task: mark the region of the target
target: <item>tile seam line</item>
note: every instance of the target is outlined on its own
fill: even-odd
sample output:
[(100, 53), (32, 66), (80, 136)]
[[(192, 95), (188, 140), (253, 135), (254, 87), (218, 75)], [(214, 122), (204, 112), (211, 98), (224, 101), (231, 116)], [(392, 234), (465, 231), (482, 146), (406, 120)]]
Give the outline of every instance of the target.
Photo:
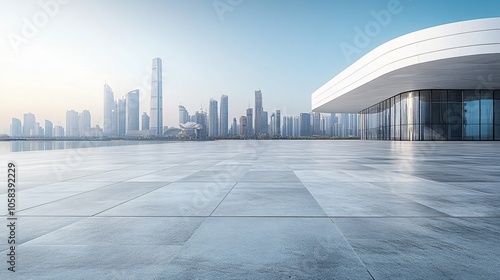
[(330, 222), (331, 222), (335, 229), (337, 229), (340, 234), (342, 238), (348, 245), (351, 250), (367, 272), (371, 278), (372, 280), (376, 280), (375, 279), (364, 262), (361, 259), (357, 253), (349, 242), (345, 237), (343, 233), (340, 228), (336, 225), (334, 221), (330, 217)]
[(239, 182), (235, 182), (231, 188), (226, 194), (223, 198), (217, 205), (214, 209), (209, 215), (208, 217), (212, 217), (212, 216), (214, 213), (222, 203), (232, 191), (238, 183)]
[[(16, 211), (16, 213), (18, 212), (22, 212), (28, 210), (41, 206), (56, 202), (69, 198), (79, 195), (87, 193), (93, 191), (101, 189), (107, 187), (117, 184), (126, 182), (126, 180), (122, 180), (124, 181), (115, 182), (110, 184), (104, 185), (104, 186), (78, 193), (65, 197), (48, 202), (44, 203), (34, 206), (29, 207), (21, 210)], [(96, 182), (88, 182), (91, 183), (99, 183), (99, 181), (94, 181)]]
[[(79, 219), (69, 224), (57, 229), (42, 235), (36, 237), (20, 244), (20, 245), (25, 244), (32, 241), (44, 236), (68, 227), (75, 224), (79, 222), (83, 219), (86, 219), (94, 217), (98, 214), (102, 212), (102, 211), (93, 215), (76, 216), (72, 215), (66, 216), (35, 216), (37, 215), (29, 216), (19, 216), (20, 218), (23, 217), (30, 217), (35, 218), (39, 217), (58, 218), (79, 218)], [(50, 203), (50, 202), (46, 203), (41, 205), (44, 205)], [(109, 209), (104, 210), (105, 211)]]
[(155, 191), (159, 189), (167, 186), (171, 184), (171, 182), (170, 182), (165, 185), (160, 186), (153, 189), (149, 191), (132, 198), (115, 205), (106, 209), (96, 213), (92, 215), (90, 215), (90, 217), (94, 217), (104, 212), (112, 209), (124, 204), (141, 197)]

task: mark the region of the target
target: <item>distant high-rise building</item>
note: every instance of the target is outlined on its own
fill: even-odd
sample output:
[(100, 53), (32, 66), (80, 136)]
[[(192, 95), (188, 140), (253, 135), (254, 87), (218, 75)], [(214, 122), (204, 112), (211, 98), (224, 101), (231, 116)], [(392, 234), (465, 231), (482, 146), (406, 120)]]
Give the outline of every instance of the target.
[(253, 109), (251, 108), (247, 108), (246, 114), (247, 114), (247, 134), (245, 135), (252, 135), (254, 134), (254, 130), (252, 122), (253, 118)]
[(234, 136), (234, 135), (238, 135), (239, 130), (236, 118), (233, 118), (233, 121), (231, 127), (231, 132), (230, 134)]
[(34, 136), (36, 132), (35, 131), (36, 119), (34, 114), (30, 113), (26, 114), (24, 114), (23, 129), (23, 136)]
[(45, 120), (45, 137), (53, 137), (53, 123), (51, 121), (47, 120)]
[(202, 112), (196, 112), (196, 123), (201, 125), (201, 130), (200, 128), (197, 132), (197, 137), (202, 139), (208, 137), (207, 124), (207, 116), (206, 112), (200, 111)]
[(10, 135), (12, 137), (17, 137), (22, 136), (22, 127), (21, 120), (20, 120), (16, 118), (12, 118), (11, 128)]
[(280, 110), (276, 110), (275, 121), (275, 135), (280, 136), (281, 134), (281, 115)]
[(239, 130), (239, 135), (242, 136), (248, 136), (248, 125), (247, 116), (242, 116), (240, 117)]
[(122, 137), (125, 136), (126, 132), (126, 99), (124, 98), (118, 100), (117, 113), (117, 119), (118, 125), (117, 123), (118, 129), (118, 136)]
[(142, 121), (141, 131), (142, 130), (150, 130), (150, 118), (146, 112), (143, 112), (141, 121)]
[(349, 135), (348, 128), (349, 130), (349, 114), (345, 113), (341, 113), (343, 114), (340, 114), (339, 122), (340, 128), (339, 136), (342, 137), (348, 137)]
[(331, 123), (330, 125), (331, 120), (330, 116), (326, 115), (321, 115), (321, 126), (320, 131), (321, 129), (321, 135), (327, 136), (331, 136)]
[(71, 110), (66, 112), (66, 136), (69, 137), (78, 137), (79, 135), (79, 113), (73, 110)]
[(84, 110), (79, 116), (79, 136), (89, 136), (91, 127), (91, 115), (89, 111), (88, 110)]
[(104, 136), (116, 136), (118, 132), (117, 110), (117, 106), (112, 89), (105, 82), (104, 87), (104, 117), (103, 130)]
[(300, 117), (298, 116), (294, 116), (293, 119), (293, 137), (299, 137), (300, 133)]
[(63, 137), (65, 136), (65, 132), (63, 127), (59, 125), (57, 126), (55, 126), (53, 130), (54, 130), (53, 132), (53, 136), (56, 137)]
[(148, 114), (145, 112), (142, 113), (141, 122), (141, 130), (150, 130), (149, 127), (149, 122), (150, 120)]
[(300, 137), (307, 136), (311, 136), (311, 129), (310, 114), (308, 113), (300, 113), (300, 117), (299, 124), (300, 128), (299, 135)]
[(283, 116), (283, 125), (281, 127), (281, 135), (286, 136), (290, 136), (289, 132), (290, 130), (290, 128), (288, 126), (288, 118), (287, 116)]
[[(261, 89), (257, 91), (255, 91), (255, 133), (257, 135), (261, 134), (266, 133), (268, 131), (263, 129), (263, 102)], [(267, 124), (267, 119), (266, 122)]]
[(179, 110), (179, 124), (184, 124), (190, 121), (189, 113), (183, 105), (180, 105), (178, 106)]
[(209, 108), (209, 136), (212, 137), (217, 137), (218, 135), (219, 129), (218, 124), (219, 126), (218, 113), (218, 104), (217, 100), (213, 99), (210, 99)]
[(269, 119), (268, 117), (268, 113), (267, 111), (263, 111), (262, 122), (262, 130), (261, 128), (262, 133), (267, 134), (269, 134), (269, 127), (268, 123)]
[(275, 130), (276, 123), (275, 118), (276, 118), (274, 113), (272, 113), (271, 116), (270, 124), (269, 129), (269, 135), (272, 136), (276, 135)]
[(33, 136), (42, 136), (44, 135), (44, 131), (42, 127), (41, 127), (39, 122), (36, 122), (35, 127), (34, 133)]
[(317, 136), (321, 135), (320, 126), (320, 120), (321, 114), (318, 112), (314, 112), (312, 113), (313, 119), (313, 128), (312, 135), (316, 135)]
[(357, 137), (359, 137), (359, 114), (349, 114), (349, 126), (350, 136)]
[(219, 130), (220, 128), (219, 135), (223, 136), (223, 137), (228, 135), (228, 123), (229, 119), (228, 114), (228, 97), (227, 95), (223, 95), (221, 96), (220, 107), (220, 118), (219, 122), (220, 122)]
[(163, 112), (162, 89), (162, 59), (158, 58), (153, 59), (152, 74), (151, 97), (151, 102), (150, 106), (151, 110), (150, 114), (151, 122), (150, 129), (152, 130), (152, 134), (157, 136), (163, 134)]
[(126, 134), (127, 134), (131, 131), (138, 131), (140, 127), (139, 123), (140, 119), (139, 95), (139, 91), (140, 90), (136, 89), (127, 93), (126, 108)]

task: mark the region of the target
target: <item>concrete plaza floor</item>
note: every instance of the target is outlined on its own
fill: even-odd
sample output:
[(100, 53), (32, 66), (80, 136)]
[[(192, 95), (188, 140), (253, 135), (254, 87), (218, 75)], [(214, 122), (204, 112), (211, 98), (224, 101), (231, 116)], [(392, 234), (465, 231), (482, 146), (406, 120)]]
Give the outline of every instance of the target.
[(2, 178), (6, 178), (7, 161), (16, 161), (18, 181), (16, 273), (7, 272), (6, 187), (0, 188), (1, 225), (0, 230), (0, 248), (1, 252), (0, 279), (498, 279), (500, 272), (500, 142), (398, 142), (376, 141), (247, 141), (188, 142), (10, 153), (1, 154)]

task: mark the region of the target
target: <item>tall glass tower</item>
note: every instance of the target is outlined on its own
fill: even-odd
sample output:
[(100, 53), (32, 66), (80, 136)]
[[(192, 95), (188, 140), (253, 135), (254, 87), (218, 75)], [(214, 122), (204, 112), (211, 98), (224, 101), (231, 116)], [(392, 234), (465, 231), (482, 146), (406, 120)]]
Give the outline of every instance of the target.
[(254, 135), (254, 128), (252, 124), (253, 114), (253, 109), (251, 108), (247, 108), (247, 112), (246, 110), (247, 116), (247, 134), (245, 135)]
[(222, 136), (228, 136), (229, 129), (228, 124), (228, 96), (226, 95), (222, 95), (221, 97), (220, 110), (220, 125), (219, 127), (220, 131), (219, 135)]
[(218, 103), (214, 98), (210, 99), (209, 110), (209, 135), (210, 137), (214, 137), (218, 136), (219, 129), (218, 124), (219, 124), (218, 115)]
[(189, 122), (189, 114), (187, 110), (183, 105), (180, 105), (178, 106), (179, 110), (179, 124), (184, 124), (188, 122)]
[(150, 108), (151, 108), (150, 115), (150, 129), (153, 135), (158, 135), (158, 136), (163, 134), (163, 113), (162, 90), (162, 59), (158, 58), (153, 59), (152, 74), (151, 99)]
[[(262, 94), (261, 90), (257, 90), (259, 91), (255, 91), (255, 119), (254, 123), (255, 129), (255, 134), (257, 135), (262, 134), (268, 132), (263, 130), (263, 109)], [(251, 122), (251, 119), (247, 121)]]
[(16, 118), (12, 118), (11, 133), (10, 137), (11, 136), (16, 137), (22, 136), (22, 129), (21, 120), (20, 120)]
[(114, 98), (114, 95), (112, 90), (106, 82), (104, 85), (104, 119), (103, 132), (105, 136), (115, 136), (116, 124), (116, 120), (115, 116), (116, 110), (116, 106)]
[(127, 94), (126, 107), (126, 119), (127, 117), (126, 126), (127, 126), (126, 133), (130, 133), (128, 132), (133, 131), (139, 130), (139, 122), (140, 118), (139, 109), (139, 91), (140, 90), (136, 89), (132, 91), (131, 91)]

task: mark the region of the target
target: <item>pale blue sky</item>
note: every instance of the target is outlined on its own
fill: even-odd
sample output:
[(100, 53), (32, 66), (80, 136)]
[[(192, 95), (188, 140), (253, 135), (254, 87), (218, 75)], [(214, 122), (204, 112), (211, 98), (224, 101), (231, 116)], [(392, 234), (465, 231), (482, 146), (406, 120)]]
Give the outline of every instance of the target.
[[(223, 93), (229, 96), (229, 118), (242, 116), (249, 103), (254, 107), (254, 90), (262, 89), (265, 111), (282, 110), (282, 115), (296, 115), (310, 110), (311, 93), (370, 50), (389, 40), (413, 31), (441, 24), (470, 19), (500, 16), (500, 1), (392, 0), (316, 0), (181, 0), (177, 1), (93, 0), (0, 0), (0, 107), (0, 133), (8, 133), (11, 117), (22, 118), (23, 113), (33, 112), (43, 127), (45, 118), (64, 126), (66, 110), (89, 110), (92, 115), (92, 125), (102, 124), (102, 89), (105, 80), (111, 86), (117, 98), (136, 88), (141, 89), (141, 111), (149, 111), (149, 79), (152, 58), (157, 57), (163, 58), (165, 125), (176, 126), (178, 119), (178, 105), (182, 103), (192, 115), (213, 96), (219, 99)], [(363, 46), (355, 44), (356, 29), (363, 30), (375, 20), (373, 13), (383, 11), (388, 11), (391, 17), (379, 30), (373, 29), (369, 41)], [(359, 52), (347, 58), (341, 49), (342, 44), (357, 47)], [(58, 10), (51, 9), (53, 15), (48, 15), (38, 3), (58, 3)], [(22, 35), (28, 29), (26, 21), (33, 23), (37, 20), (39, 26), (36, 31)]]

